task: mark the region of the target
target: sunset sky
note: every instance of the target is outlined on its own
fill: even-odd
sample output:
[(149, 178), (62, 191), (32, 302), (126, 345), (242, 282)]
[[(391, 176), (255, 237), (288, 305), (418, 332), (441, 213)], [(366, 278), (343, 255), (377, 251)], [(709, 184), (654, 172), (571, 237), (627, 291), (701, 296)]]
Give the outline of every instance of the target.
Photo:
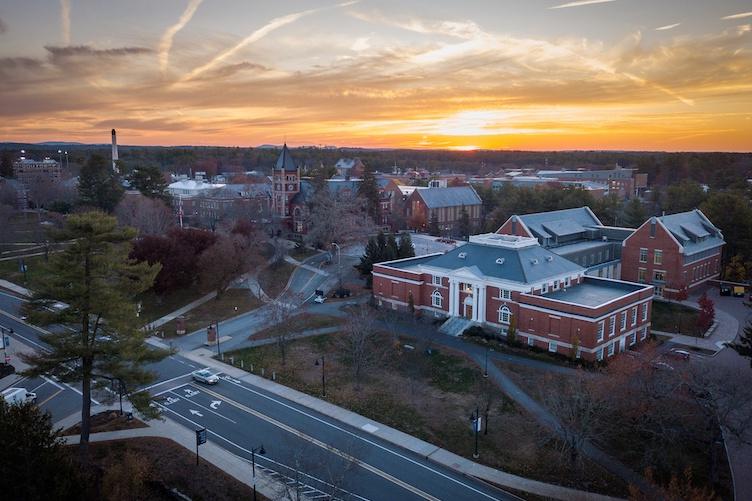
[(117, 128), (121, 144), (252, 146), (267, 143), (279, 144), (427, 148), (682, 150), (752, 151), (752, 3), (748, 0), (420, 0), (302, 1), (160, 0), (0, 0), (0, 141), (62, 141), (108, 142), (110, 128)]

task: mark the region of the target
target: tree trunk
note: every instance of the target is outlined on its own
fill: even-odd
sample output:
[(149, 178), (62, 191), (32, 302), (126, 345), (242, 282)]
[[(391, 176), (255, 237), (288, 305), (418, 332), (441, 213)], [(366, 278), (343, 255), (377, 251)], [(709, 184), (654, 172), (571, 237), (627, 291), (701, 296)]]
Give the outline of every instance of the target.
[(80, 447), (79, 445), (80, 454), (84, 462), (88, 462), (88, 449), (91, 427), (91, 382), (92, 360), (89, 356), (82, 359), (82, 404), (80, 434)]

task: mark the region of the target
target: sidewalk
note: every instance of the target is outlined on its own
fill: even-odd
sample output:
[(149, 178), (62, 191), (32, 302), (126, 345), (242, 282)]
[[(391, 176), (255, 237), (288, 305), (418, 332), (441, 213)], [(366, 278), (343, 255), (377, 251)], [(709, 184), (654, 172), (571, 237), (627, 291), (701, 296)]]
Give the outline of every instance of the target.
[[(160, 420), (153, 420), (146, 422), (149, 427), (99, 433), (95, 433), (90, 436), (90, 441), (95, 442), (142, 437), (160, 437), (172, 440), (191, 452), (195, 451), (196, 438), (193, 431), (168, 418)], [(253, 486), (249, 465), (250, 461), (235, 455), (211, 441), (211, 435), (208, 442), (200, 446), (200, 455), (201, 459), (213, 465), (249, 487)], [(283, 490), (282, 486), (271, 478), (263, 469), (257, 467), (256, 476), (256, 488), (258, 492), (270, 499), (276, 499)], [(56, 427), (67, 428), (80, 422), (80, 414), (75, 414), (55, 424)], [(64, 436), (67, 445), (74, 445), (79, 443), (80, 435)], [(92, 414), (104, 411), (107, 407), (92, 407)]]
[(145, 330), (153, 330), (167, 323), (193, 309), (207, 302), (216, 297), (216, 291), (212, 291), (198, 299), (172, 312), (147, 324), (142, 328)]
[(26, 288), (11, 282), (4, 280), (0, 279), (0, 288), (4, 288), (9, 290), (22, 296), (28, 297), (32, 297), (32, 291)]
[(192, 352), (182, 353), (184, 357), (204, 366), (211, 367), (231, 377), (245, 382), (256, 387), (337, 420), (359, 430), (365, 431), (383, 440), (412, 452), (433, 462), (461, 473), (498, 485), (553, 499), (566, 500), (574, 500), (603, 501), (617, 499), (610, 497), (537, 481), (517, 476), (476, 463), (439, 447), (335, 405), (213, 359), (214, 352), (204, 349), (199, 349)]

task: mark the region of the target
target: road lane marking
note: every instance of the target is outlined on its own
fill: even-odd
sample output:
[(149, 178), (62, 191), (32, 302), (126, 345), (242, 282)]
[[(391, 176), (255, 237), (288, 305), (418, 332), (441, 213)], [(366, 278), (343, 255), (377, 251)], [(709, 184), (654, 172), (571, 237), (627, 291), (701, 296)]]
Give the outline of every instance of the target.
[(57, 388), (62, 390), (63, 388), (62, 386), (53, 380), (43, 375), (40, 377), (45, 380), (45, 382), (50, 384), (56, 387)]
[(64, 391), (62, 388), (60, 389), (49, 397), (37, 405), (39, 407), (40, 407), (58, 395)]
[[(359, 435), (320, 418), (279, 400), (246, 386), (228, 381), (229, 382), (249, 392), (276, 403), (282, 406), (306, 416), (330, 427), (352, 436), (373, 446), (407, 461), (415, 465), (432, 472), (446, 479), (475, 492), (484, 497), (489, 499), (496, 500), (497, 498), (461, 481), (431, 467), (388, 448), (365, 437)], [(506, 491), (501, 490), (504, 494), (513, 497), (515, 497)]]
[(228, 402), (228, 404), (236, 407), (241, 410), (280, 428), (309, 442), (373, 473), (398, 486), (424, 499), (435, 501), (439, 501), (439, 499), (369, 464), (326, 443), (302, 432), (294, 428), (235, 401), (231, 400), (224, 396), (207, 389), (202, 390), (208, 394)]
[[(190, 404), (192, 406), (194, 405), (202, 408), (234, 424), (237, 424), (237, 422), (215, 411), (208, 407), (202, 405), (191, 399)], [(180, 397), (180, 395), (174, 392), (171, 392), (176, 396)], [(199, 412), (191, 409), (192, 414)], [(204, 417), (200, 414), (195, 414), (200, 417)]]
[[(286, 476), (259, 464), (259, 461), (265, 461), (284, 468), (290, 471), (294, 471), (301, 475), (321, 484), (347, 494), (349, 497), (356, 498), (362, 501), (370, 501), (369, 499), (343, 489), (323, 480), (291, 467), (281, 462), (273, 460), (267, 455), (256, 455), (256, 467), (264, 470), (268, 470), (267, 474), (273, 477), (277, 476), (285, 478)], [(215, 432), (210, 429), (206, 429), (208, 433), (214, 436), (249, 455), (252, 455), (252, 451), (243, 447), (236, 443)], [(158, 406), (184, 420), (198, 428), (203, 428), (204, 426), (181, 414), (171, 409), (164, 406), (158, 402), (153, 402)], [(232, 451), (227, 451), (246, 462), (251, 461), (233, 453)]]
[(36, 391), (40, 388), (46, 384), (47, 384), (47, 381), (45, 381), (43, 382), (31, 390), (30, 390), (32, 393)]
[[(148, 391), (151, 389), (161, 385), (169, 383), (187, 376), (193, 374), (190, 372), (179, 376), (166, 380), (158, 382), (146, 387), (139, 390), (140, 391)], [(177, 387), (184, 386), (182, 385), (181, 385)]]

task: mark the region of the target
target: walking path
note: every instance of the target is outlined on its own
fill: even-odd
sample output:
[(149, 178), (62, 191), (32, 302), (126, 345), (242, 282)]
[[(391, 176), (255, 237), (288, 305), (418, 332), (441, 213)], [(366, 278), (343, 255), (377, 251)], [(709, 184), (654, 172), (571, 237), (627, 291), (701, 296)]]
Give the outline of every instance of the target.
[[(169, 439), (179, 444), (191, 452), (195, 452), (196, 437), (193, 431), (166, 417), (162, 417), (161, 420), (152, 420), (146, 423), (149, 427), (90, 434), (90, 442), (99, 442), (140, 437), (160, 437)], [(208, 441), (200, 447), (199, 452), (201, 459), (213, 465), (249, 487), (253, 486), (248, 460), (235, 455), (211, 441)], [(256, 474), (256, 490), (269, 499), (277, 499), (281, 492), (285, 492), (285, 487), (271, 478), (266, 472), (258, 468)], [(64, 429), (80, 423), (80, 412), (58, 422), (56, 426)], [(74, 445), (79, 443), (80, 435), (73, 435), (64, 437), (67, 444)], [(92, 407), (92, 415), (107, 410), (105, 406)], [(127, 412), (132, 410), (128, 403)]]
[(172, 312), (147, 324), (142, 328), (148, 331), (153, 330), (163, 325), (201, 305), (215, 298), (217, 294), (215, 290), (198, 299)]
[(450, 468), (463, 474), (471, 476), (505, 487), (515, 489), (544, 497), (565, 500), (582, 500), (603, 501), (617, 499), (610, 497), (545, 483), (517, 476), (479, 464), (400, 431), (325, 401), (237, 368), (214, 359), (212, 350), (199, 349), (181, 355), (203, 366), (211, 367), (231, 377), (242, 381), (330, 417), (359, 430), (365, 431), (379, 438), (417, 454), (440, 465)]
[[(709, 336), (702, 338), (667, 332), (663, 332), (653, 331), (661, 335), (670, 337), (669, 342), (690, 348), (694, 348), (706, 350), (716, 353), (725, 348), (726, 343), (732, 342), (735, 338), (739, 329), (739, 322), (737, 318), (720, 308), (716, 307), (714, 326), (711, 326), (711, 332)], [(685, 306), (696, 309), (699, 296), (694, 296), (689, 299), (681, 302)]]
[(26, 288), (11, 282), (4, 280), (0, 279), (0, 288), (4, 288), (13, 292), (17, 294), (27, 297), (31, 297), (33, 292)]

